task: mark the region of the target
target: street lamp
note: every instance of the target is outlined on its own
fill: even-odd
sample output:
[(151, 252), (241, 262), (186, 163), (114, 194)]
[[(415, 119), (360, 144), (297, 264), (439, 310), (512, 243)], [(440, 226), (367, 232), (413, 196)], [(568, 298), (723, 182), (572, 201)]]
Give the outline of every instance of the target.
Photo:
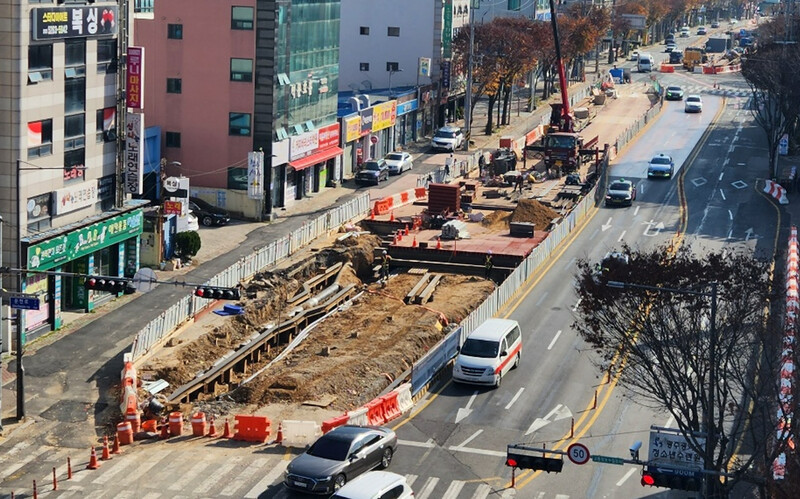
[(389, 72), (389, 97), (391, 98), (393, 94), (392, 91), (392, 75), (399, 72), (401, 72), (404, 70), (397, 68), (399, 69), (390, 69)]
[(714, 407), (716, 380), (716, 350), (717, 346), (716, 323), (718, 288), (718, 282), (714, 281), (702, 285), (703, 288), (710, 287), (710, 292), (687, 289), (653, 286), (617, 281), (608, 281), (605, 285), (611, 288), (626, 290), (631, 289), (642, 289), (650, 291), (698, 296), (711, 298), (710, 319), (709, 358), (709, 379), (708, 402), (705, 417), (706, 434), (704, 468), (708, 472), (713, 472), (710, 465), (713, 460), (713, 453), (716, 446), (716, 431), (714, 423), (715, 412)]
[[(471, 136), (472, 106), (473, 95), (472, 90), (473, 82), (474, 36), (474, 13), (475, 9), (480, 7), (480, 0), (472, 0), (469, 13), (469, 48), (467, 64), (467, 78), (465, 94), (464, 119), (465, 117), (464, 127), (465, 131), (464, 150), (468, 152)], [(487, 10), (483, 15), (481, 21), (483, 24), (483, 18), (489, 11)]]

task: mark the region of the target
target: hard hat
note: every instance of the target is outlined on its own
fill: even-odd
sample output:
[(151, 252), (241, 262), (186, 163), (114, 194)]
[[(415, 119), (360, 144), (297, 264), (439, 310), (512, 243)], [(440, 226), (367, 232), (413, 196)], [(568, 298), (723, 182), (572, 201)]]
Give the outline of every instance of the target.
[(387, 251), (386, 250), (382, 250), (382, 254), (385, 255), (387, 254)]
[(487, 252), (490, 256), (492, 254), (492, 250), (488, 250)]

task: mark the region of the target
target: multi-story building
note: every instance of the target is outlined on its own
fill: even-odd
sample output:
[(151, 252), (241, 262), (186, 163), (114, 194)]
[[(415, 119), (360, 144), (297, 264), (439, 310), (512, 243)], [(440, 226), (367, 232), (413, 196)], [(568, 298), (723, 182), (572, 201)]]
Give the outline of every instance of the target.
[[(142, 227), (142, 202), (123, 202), (117, 179), (118, 49), (125, 18), (116, 1), (54, 2), (28, 0), (6, 0), (0, 3), (0, 107), (3, 111), (0, 123), (0, 214), (3, 218), (2, 255), (4, 265), (31, 270), (118, 276), (131, 275), (138, 267), (138, 242)], [(40, 309), (25, 311), (23, 332), (59, 327), (63, 310), (90, 310), (110, 294), (85, 290), (81, 278), (28, 272), (21, 277), (22, 292), (40, 296)], [(5, 275), (5, 286), (16, 290), (17, 274)]]
[(339, 55), (339, 0), (173, 0), (157, 2), (136, 14), (134, 45), (145, 47), (144, 113), (147, 126), (156, 125), (162, 130), (161, 144), (166, 174), (190, 177), (192, 193), (247, 218), (269, 219), (275, 208), (288, 206), (341, 178), (340, 128), (336, 120)]

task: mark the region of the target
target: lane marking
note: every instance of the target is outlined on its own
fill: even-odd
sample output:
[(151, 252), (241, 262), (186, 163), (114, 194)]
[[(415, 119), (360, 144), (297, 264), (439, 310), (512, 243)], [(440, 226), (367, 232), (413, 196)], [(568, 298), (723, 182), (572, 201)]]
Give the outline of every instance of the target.
[(450, 485), (447, 489), (441, 499), (456, 499), (464, 486), (465, 482), (457, 480), (453, 480)]
[(402, 445), (416, 447), (425, 448), (429, 448), (436, 447), (432, 439), (428, 439), (428, 441), (424, 442), (420, 442), (402, 439), (398, 439), (398, 445)]
[(537, 306), (541, 305), (541, 304), (545, 299), (548, 295), (549, 293), (550, 292), (546, 291), (542, 293), (542, 294), (535, 304)]
[(467, 403), (465, 407), (461, 408), (458, 408), (457, 413), (455, 420), (456, 425), (458, 423), (470, 415), (472, 411), (471, 407), (475, 400), (479, 392), (478, 390), (475, 390), (470, 398)]
[(191, 468), (171, 484), (169, 485), (168, 490), (177, 491), (185, 490), (186, 488), (195, 478), (203, 473), (207, 467), (213, 463), (198, 463), (197, 465)]
[(557, 332), (551, 341), (547, 349), (547, 350), (551, 350), (554, 345), (561, 334), (562, 332), (562, 330), (558, 330)]
[(623, 485), (626, 480), (635, 472), (636, 472), (636, 468), (631, 468), (616, 484), (618, 487)]
[(484, 499), (488, 497), (491, 492), (491, 487), (487, 484), (481, 483), (478, 488), (472, 497), (472, 499)]
[(576, 260), (576, 258), (572, 258), (566, 265), (565, 264), (564, 271), (569, 271), (571, 267), (572, 267)]
[(582, 300), (582, 299), (579, 298), (575, 305), (572, 307), (572, 311), (575, 312), (576, 312)]
[(463, 442), (455, 447), (451, 447), (451, 449), (456, 449), (463, 448), (470, 442), (480, 435), (484, 430), (483, 429), (479, 429), (469, 437)]
[(725, 199), (726, 201), (726, 197), (723, 190), (720, 187), (720, 194), (724, 201)]
[(415, 482), (418, 477), (418, 475), (414, 474), (408, 474), (404, 476), (406, 476), (406, 480), (409, 486), (409, 487), (413, 487), (414, 482)]
[(636, 206), (635, 210), (634, 211), (634, 216), (637, 216), (640, 208), (640, 206)]
[(289, 461), (281, 460), (255, 485), (244, 495), (244, 499), (257, 499), (285, 470), (288, 467)]
[(248, 483), (251, 478), (263, 472), (268, 463), (268, 459), (262, 458), (256, 458), (249, 462), (248, 466), (233, 480), (228, 481), (228, 484), (219, 494), (223, 496), (234, 496), (239, 488), (244, 484)]
[(417, 497), (420, 499), (427, 499), (431, 494), (435, 488), (439, 480), (439, 477), (431, 477), (427, 479), (427, 480), (424, 486), (419, 493)]
[(617, 242), (621, 242), (623, 239), (627, 231), (623, 230), (618, 239)]
[(728, 210), (728, 212), (730, 220), (733, 220), (734, 218), (733, 214), (732, 214), (731, 210)]
[(721, 181), (722, 181), (722, 180), (724, 176), (724, 171), (722, 171), (719, 176), (718, 180)]
[(506, 411), (507, 410), (516, 402), (523, 392), (525, 387), (521, 387), (517, 392), (511, 400), (505, 407)]

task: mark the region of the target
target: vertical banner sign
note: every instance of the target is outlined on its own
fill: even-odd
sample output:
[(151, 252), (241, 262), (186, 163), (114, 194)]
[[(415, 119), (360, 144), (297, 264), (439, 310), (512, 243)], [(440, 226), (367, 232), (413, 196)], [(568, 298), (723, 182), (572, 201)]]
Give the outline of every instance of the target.
[(124, 167), (125, 181), (124, 187), (126, 193), (135, 194), (141, 194), (143, 185), (143, 162), (144, 158), (143, 151), (143, 138), (144, 126), (142, 114), (127, 113), (125, 131), (126, 143)]
[(443, 22), (442, 38), (443, 58), (449, 60), (452, 56), (452, 50), (451, 46), (452, 38), (452, 29), (453, 7), (452, 0), (446, 0), (443, 13), (444, 17)]
[(450, 61), (442, 61), (442, 72), (441, 79), (442, 87), (446, 89), (450, 89)]
[(129, 46), (127, 50), (126, 85), (127, 107), (135, 109), (143, 109), (143, 95), (144, 67), (144, 47)]
[(419, 57), (419, 76), (428, 77), (430, 76), (430, 70), (431, 58)]
[(264, 153), (260, 151), (256, 152), (252, 151), (248, 153), (248, 198), (253, 199), (261, 199), (264, 194)]

